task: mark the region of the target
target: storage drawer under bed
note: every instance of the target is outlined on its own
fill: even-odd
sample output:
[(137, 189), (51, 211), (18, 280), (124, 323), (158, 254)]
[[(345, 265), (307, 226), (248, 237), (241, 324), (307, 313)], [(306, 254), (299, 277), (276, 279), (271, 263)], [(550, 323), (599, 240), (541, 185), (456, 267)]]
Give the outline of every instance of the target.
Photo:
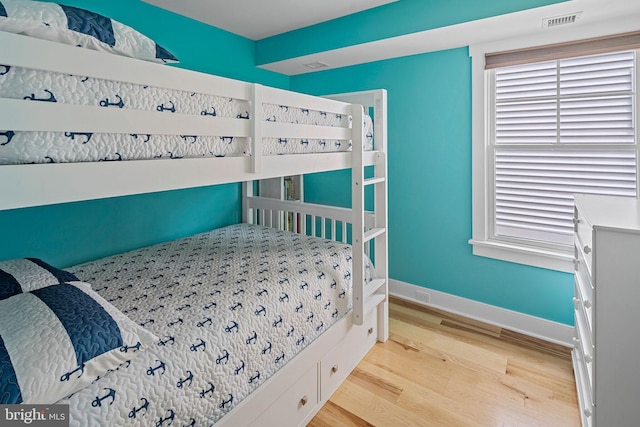
[(282, 393), (271, 408), (262, 413), (251, 425), (255, 427), (286, 425), (301, 425), (305, 419), (309, 416), (319, 403), (319, 394), (317, 365), (313, 365), (292, 387)]
[(352, 325), (349, 334), (333, 349), (326, 354), (322, 359), (320, 365), (321, 372), (320, 376), (321, 394), (321, 399), (328, 399), (348, 376), (362, 358), (376, 342), (377, 338), (377, 318), (374, 314), (375, 310), (373, 310), (366, 315), (365, 320), (362, 326), (358, 326)]

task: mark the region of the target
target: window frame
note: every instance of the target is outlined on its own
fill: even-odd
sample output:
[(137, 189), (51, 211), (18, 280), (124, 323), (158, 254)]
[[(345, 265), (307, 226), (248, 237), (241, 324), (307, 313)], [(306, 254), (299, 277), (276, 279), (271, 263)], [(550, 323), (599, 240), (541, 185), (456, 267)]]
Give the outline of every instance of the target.
[[(471, 71), (472, 75), (472, 237), (469, 241), (473, 248), (473, 255), (491, 258), (559, 271), (573, 273), (575, 253), (573, 247), (563, 247), (552, 244), (546, 245), (542, 244), (528, 245), (514, 239), (495, 237), (493, 211), (495, 201), (493, 188), (495, 168), (493, 161), (493, 151), (487, 142), (491, 136), (494, 125), (491, 121), (495, 92), (491, 70), (485, 70), (485, 57), (487, 53), (525, 49), (561, 42), (569, 42), (590, 37), (568, 38), (556, 37), (552, 40), (547, 32), (538, 36), (470, 46), (469, 51), (472, 63)], [(640, 124), (640, 96), (637, 92), (640, 87), (640, 60), (637, 60), (635, 71), (636, 94), (635, 101), (635, 125), (636, 151), (640, 162), (640, 144), (638, 139)], [(636, 49), (637, 58), (640, 58), (640, 49)], [(577, 53), (577, 57), (585, 54)]]

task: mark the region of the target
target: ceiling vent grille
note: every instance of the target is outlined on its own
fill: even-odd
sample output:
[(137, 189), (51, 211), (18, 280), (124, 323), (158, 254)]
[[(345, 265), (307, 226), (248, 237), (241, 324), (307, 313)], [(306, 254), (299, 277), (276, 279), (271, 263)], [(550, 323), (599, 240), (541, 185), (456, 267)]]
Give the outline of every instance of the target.
[(328, 64), (318, 61), (312, 63), (302, 64), (306, 67), (313, 69), (319, 69), (328, 67)]
[(578, 12), (565, 15), (547, 18), (544, 18), (542, 22), (542, 28), (548, 28), (555, 27), (575, 23), (581, 16), (583, 12)]

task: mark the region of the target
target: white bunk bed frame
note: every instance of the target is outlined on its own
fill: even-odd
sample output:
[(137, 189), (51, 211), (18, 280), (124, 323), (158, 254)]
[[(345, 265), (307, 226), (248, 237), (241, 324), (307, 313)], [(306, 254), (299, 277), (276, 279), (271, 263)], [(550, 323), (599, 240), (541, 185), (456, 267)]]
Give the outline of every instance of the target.
[[(158, 113), (17, 100), (0, 99), (0, 130), (32, 130), (92, 132), (222, 135), (251, 138), (252, 156), (169, 160), (165, 159), (84, 163), (12, 165), (0, 165), (0, 210), (10, 209), (236, 182), (243, 182), (243, 222), (269, 224), (269, 217), (292, 212), (294, 218), (303, 218), (294, 228), (297, 232), (335, 239), (336, 229), (342, 227), (342, 240), (347, 235), (347, 224), (351, 224), (353, 252), (353, 310), (309, 346), (216, 424), (222, 426), (253, 425), (306, 425), (377, 340), (383, 342), (388, 338), (387, 201), (386, 160), (386, 91), (380, 90), (338, 95), (322, 98), (69, 46), (0, 31), (0, 64), (46, 70), (248, 100), (251, 106), (251, 119), (215, 118), (164, 113), (158, 121)], [(262, 198), (253, 195), (253, 180), (347, 168), (352, 168), (352, 209)], [(271, 103), (353, 115), (353, 128), (347, 128), (275, 123), (262, 120), (262, 103)], [(345, 139), (353, 142), (353, 152), (262, 156), (262, 137)], [(375, 151), (364, 151), (363, 107), (374, 109)], [(364, 285), (365, 254), (374, 248), (376, 279)], [(370, 185), (375, 187), (375, 210), (367, 213), (364, 208), (364, 188)], [(365, 166), (374, 166), (374, 178), (364, 179)]]

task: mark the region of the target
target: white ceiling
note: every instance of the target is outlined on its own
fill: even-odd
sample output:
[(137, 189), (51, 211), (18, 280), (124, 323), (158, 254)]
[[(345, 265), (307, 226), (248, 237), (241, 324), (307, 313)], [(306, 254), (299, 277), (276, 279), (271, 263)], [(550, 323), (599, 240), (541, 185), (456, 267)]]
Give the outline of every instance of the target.
[[(504, 15), (464, 23), (318, 53), (262, 65), (261, 68), (288, 75), (295, 75), (398, 57), (459, 47), (505, 41), (516, 38), (535, 39), (537, 43), (555, 43), (567, 40), (640, 30), (640, 0), (569, 0), (564, 2)], [(399, 0), (142, 0), (157, 6), (251, 39), (257, 40), (389, 3)], [(574, 24), (556, 28), (542, 29), (543, 19), (582, 11), (579, 21)], [(328, 66), (315, 69), (309, 68), (308, 64), (320, 62)]]
[[(530, 40), (532, 44), (549, 44), (572, 40), (640, 30), (640, 0), (571, 0), (565, 2), (509, 14), (449, 26), (308, 55), (263, 65), (262, 68), (288, 75), (294, 75), (366, 63), (381, 60), (467, 46), (492, 43), (495, 47), (495, 51), (505, 50), (500, 45), (515, 39), (523, 39), (522, 46), (526, 46)], [(575, 23), (554, 28), (543, 28), (542, 23), (544, 19), (573, 13), (583, 12)], [(321, 68), (310, 68), (307, 64), (319, 63), (327, 64)]]
[(197, 20), (245, 37), (253, 40), (257, 40), (333, 19), (396, 1), (398, 0), (142, 0), (146, 2), (162, 8)]

